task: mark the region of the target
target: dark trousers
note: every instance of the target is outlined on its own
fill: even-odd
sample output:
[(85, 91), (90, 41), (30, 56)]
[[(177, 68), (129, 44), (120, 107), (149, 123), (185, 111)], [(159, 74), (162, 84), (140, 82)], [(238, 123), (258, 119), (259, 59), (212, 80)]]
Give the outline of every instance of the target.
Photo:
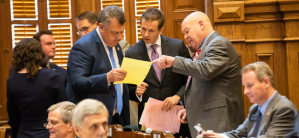
[(124, 128), (125, 124), (125, 121), (123, 120), (125, 120), (123, 115), (120, 115), (117, 113), (113, 116), (111, 124), (113, 125), (114, 124), (118, 124), (123, 126)]

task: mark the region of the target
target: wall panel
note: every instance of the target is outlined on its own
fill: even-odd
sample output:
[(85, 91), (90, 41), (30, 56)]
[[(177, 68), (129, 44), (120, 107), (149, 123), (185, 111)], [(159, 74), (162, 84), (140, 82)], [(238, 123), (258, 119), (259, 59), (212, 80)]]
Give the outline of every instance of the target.
[[(209, 9), (209, 13), (213, 10), (214, 29), (233, 43), (241, 59), (242, 66), (258, 61), (263, 61), (269, 64), (274, 73), (275, 81), (275, 88), (283, 95), (287, 96), (297, 107), (299, 110), (299, 103), (297, 99), (299, 98), (299, 90), (296, 86), (299, 81), (298, 67), (299, 61), (298, 57), (299, 53), (299, 11), (298, 7), (299, 1), (289, 0), (264, 1), (258, 0), (234, 0), (236, 1), (228, 0), (213, 0), (213, 9)], [(232, 9), (225, 11), (228, 12), (227, 16), (219, 16), (219, 9), (227, 8), (228, 7), (244, 7), (244, 13), (243, 11), (244, 20), (242, 20), (242, 15), (239, 14), (241, 10)], [(244, 96), (245, 113), (247, 114), (251, 104), (246, 96)]]

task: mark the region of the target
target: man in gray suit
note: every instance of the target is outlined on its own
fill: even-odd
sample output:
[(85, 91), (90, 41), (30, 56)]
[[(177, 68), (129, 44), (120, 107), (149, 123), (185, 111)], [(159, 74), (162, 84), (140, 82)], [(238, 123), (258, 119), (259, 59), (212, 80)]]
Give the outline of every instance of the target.
[(219, 134), (215, 133), (211, 130), (205, 133), (205, 137), (222, 137), (226, 138), (231, 137), (233, 138), (246, 137), (293, 137), (291, 136), (297, 137), (299, 133), (299, 120), (298, 113), (297, 109), (294, 104), (285, 97), (280, 95), (274, 88), (274, 79), (273, 72), (267, 64), (263, 62), (258, 62), (247, 65), (243, 68), (242, 73), (242, 82), (244, 86), (244, 94), (247, 95), (251, 103), (255, 103), (251, 107), (247, 119), (237, 129), (230, 132)]
[(223, 132), (234, 129), (244, 121), (244, 111), (243, 100), (241, 90), (241, 64), (237, 53), (231, 42), (214, 31), (209, 19), (203, 12), (194, 12), (187, 16), (182, 23), (182, 31), (191, 51), (197, 51), (193, 59), (194, 60), (178, 56), (173, 57), (169, 56), (164, 56), (152, 62), (158, 62), (160, 68), (167, 68), (172, 67), (172, 72), (183, 74), (189, 76), (187, 83), (184, 101), (186, 108), (178, 113), (182, 123), (186, 123), (188, 118), (188, 123), (192, 137), (196, 137), (197, 133), (193, 126), (199, 123), (207, 129), (211, 129)]

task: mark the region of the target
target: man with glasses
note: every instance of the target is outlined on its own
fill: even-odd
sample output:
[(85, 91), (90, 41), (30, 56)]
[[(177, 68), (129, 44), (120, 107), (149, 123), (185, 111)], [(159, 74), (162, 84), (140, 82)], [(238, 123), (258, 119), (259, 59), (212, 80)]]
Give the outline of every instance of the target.
[(126, 71), (119, 69), (123, 59), (123, 54), (119, 42), (122, 39), (126, 20), (125, 14), (119, 7), (110, 5), (104, 8), (100, 13), (98, 20), (98, 27), (87, 35), (76, 41), (71, 50), (69, 55), (67, 75), (68, 75), (68, 93), (74, 93), (75, 103), (88, 98), (96, 99), (104, 103), (109, 112), (109, 124), (120, 124), (125, 126), (130, 124), (129, 101), (129, 92), (127, 84), (112, 84), (116, 81), (123, 81), (126, 75)]
[[(93, 31), (97, 26), (98, 24), (97, 20), (98, 16), (93, 12), (89, 11), (86, 11), (82, 13), (76, 18), (76, 25), (78, 30), (77, 33), (79, 35), (82, 37)], [(130, 45), (127, 41), (123, 40), (122, 39), (119, 43), (120, 47), (121, 46), (123, 53), (124, 55), (125, 53), (125, 52), (130, 46)]]
[(43, 125), (49, 130), (50, 136), (50, 138), (75, 138), (75, 135), (74, 130), (72, 124), (72, 117), (73, 111), (76, 106), (76, 105), (70, 102), (66, 101), (65, 102), (61, 102), (53, 105), (48, 108), (48, 123)]

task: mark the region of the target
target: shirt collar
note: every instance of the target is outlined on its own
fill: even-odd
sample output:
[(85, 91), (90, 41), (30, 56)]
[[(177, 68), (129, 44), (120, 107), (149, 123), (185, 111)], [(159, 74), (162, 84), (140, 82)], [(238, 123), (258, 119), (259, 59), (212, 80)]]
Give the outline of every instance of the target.
[[(160, 34), (156, 42), (154, 43), (157, 44), (157, 48), (159, 46), (161, 46), (161, 37)], [(147, 49), (149, 49), (152, 44), (146, 44)]]
[(276, 93), (278, 91), (275, 91), (271, 97), (260, 107), (260, 111), (262, 114), (263, 116), (269, 103)]
[(200, 51), (207, 40), (208, 40), (215, 31), (214, 31), (210, 33), (204, 40), (201, 46), (200, 47)]
[(105, 48), (107, 47), (107, 45), (103, 40), (99, 31), (99, 28), (97, 27), (96, 26), (96, 30), (100, 38), (102, 43)]

